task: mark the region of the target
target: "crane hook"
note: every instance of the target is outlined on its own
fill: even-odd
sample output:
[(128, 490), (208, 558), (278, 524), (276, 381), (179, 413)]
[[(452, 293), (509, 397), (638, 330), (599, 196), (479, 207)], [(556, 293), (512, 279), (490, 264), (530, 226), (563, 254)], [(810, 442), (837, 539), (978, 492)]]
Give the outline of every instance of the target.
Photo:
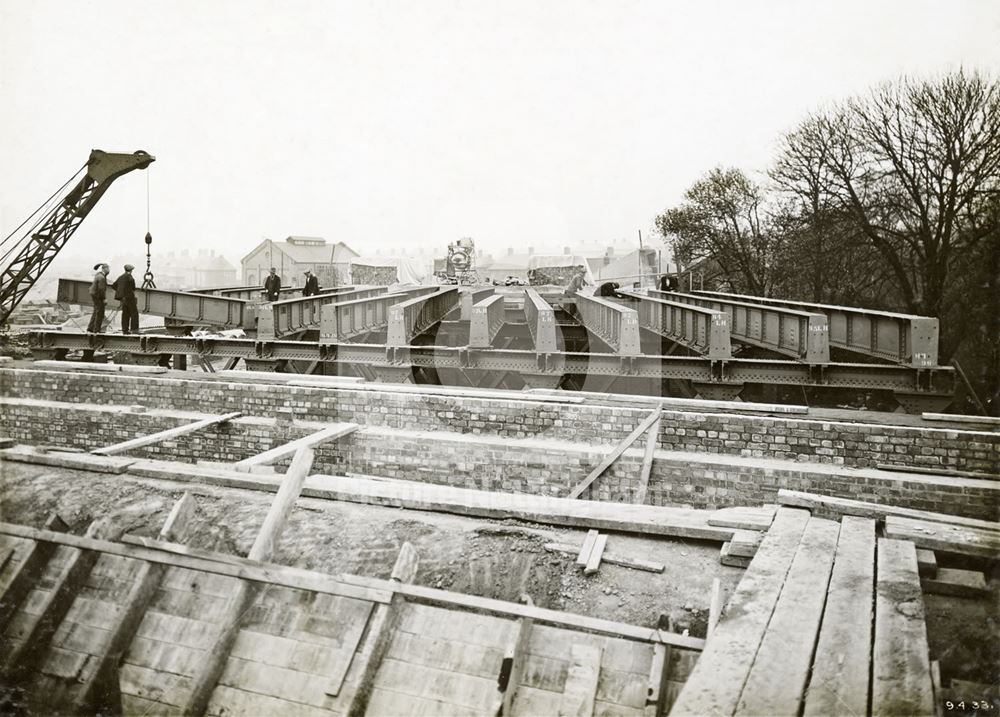
[(152, 288), (155, 289), (154, 276), (151, 270), (151, 261), (150, 248), (152, 241), (152, 235), (148, 230), (145, 236), (145, 241), (147, 248), (147, 264), (146, 271), (143, 278), (142, 289), (148, 289)]

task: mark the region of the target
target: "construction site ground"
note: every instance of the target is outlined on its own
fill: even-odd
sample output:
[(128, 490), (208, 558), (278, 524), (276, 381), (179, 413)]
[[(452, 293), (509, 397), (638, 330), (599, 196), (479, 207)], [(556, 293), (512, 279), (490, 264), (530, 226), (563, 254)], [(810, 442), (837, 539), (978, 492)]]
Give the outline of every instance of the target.
[[(416, 584), (512, 601), (527, 593), (539, 606), (640, 625), (655, 625), (662, 614), (670, 617), (677, 631), (688, 629), (693, 636), (705, 637), (712, 582), (718, 576), (725, 596), (732, 593), (744, 570), (720, 565), (718, 544), (705, 541), (645, 538), (614, 533), (608, 540), (607, 552), (665, 565), (661, 574), (604, 563), (596, 575), (585, 576), (572, 555), (546, 550), (545, 543), (582, 544), (586, 531), (524, 523), (463, 517), (446, 514), (300, 497), (276, 559), (278, 563), (332, 574), (342, 572), (387, 579), (402, 542), (410, 541), (421, 556)], [(220, 487), (3, 462), (0, 486), (0, 520), (39, 526), (52, 510), (72, 524), (86, 524), (109, 506), (133, 527), (130, 532), (154, 537), (174, 501), (189, 490), (198, 500), (199, 517), (189, 542), (191, 546), (233, 554), (247, 553), (272, 499), (269, 494)], [(1000, 603), (1000, 581), (995, 573), (987, 576), (992, 598), (977, 600), (924, 594), (931, 651), (940, 656), (944, 677), (988, 684), (1000, 683), (1000, 648), (994, 639), (997, 634), (996, 605)]]

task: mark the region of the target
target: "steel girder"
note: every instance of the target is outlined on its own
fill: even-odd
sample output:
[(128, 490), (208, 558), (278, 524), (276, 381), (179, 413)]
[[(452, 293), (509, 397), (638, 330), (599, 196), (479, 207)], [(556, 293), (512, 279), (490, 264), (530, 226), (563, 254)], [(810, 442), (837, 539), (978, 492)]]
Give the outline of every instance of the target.
[(539, 353), (553, 353), (562, 349), (564, 343), (562, 333), (557, 327), (554, 308), (534, 289), (529, 287), (524, 290), (524, 303), (523, 310), (525, 315), (527, 328), (531, 336), (535, 350)]
[(290, 334), (319, 329), (321, 307), (326, 304), (369, 298), (386, 294), (387, 286), (360, 288), (337, 294), (322, 294), (315, 296), (284, 299), (266, 304), (259, 309), (259, 319), (257, 327), (257, 336), (262, 339), (286, 337)]
[(786, 307), (773, 306), (718, 297), (651, 290), (649, 295), (682, 303), (701, 306), (724, 312), (729, 316), (729, 328), (731, 336), (740, 342), (768, 349), (810, 364), (828, 364), (830, 360), (828, 320), (824, 315)]
[(409, 347), (414, 338), (424, 333), (437, 324), (449, 313), (459, 306), (460, 298), (459, 287), (453, 286), (436, 289), (435, 293), (414, 298), (394, 305), (390, 309), (386, 348), (387, 352), (393, 349)]
[(505, 304), (503, 295), (492, 295), (473, 305), (472, 310), (469, 337), (469, 347), (485, 348), (490, 346), (504, 325), (505, 321)]
[(459, 320), (468, 321), (472, 320), (473, 309), (474, 305), (495, 294), (495, 289), (491, 286), (486, 287), (462, 287), (460, 290), (461, 295)]
[(437, 292), (438, 287), (417, 287), (397, 292), (349, 301), (337, 301), (324, 304), (320, 307), (320, 342), (325, 343), (340, 343), (371, 332), (385, 330), (389, 323), (390, 307), (416, 297)]
[(829, 342), (835, 347), (918, 368), (928, 368), (937, 366), (939, 322), (937, 318), (824, 304), (781, 300), (720, 292), (698, 291), (694, 294), (709, 297), (793, 308), (825, 315), (829, 322)]
[[(191, 290), (187, 293), (204, 294), (234, 298), (261, 303), (265, 302), (263, 286), (251, 286), (221, 287)], [(279, 290), (281, 296), (288, 298), (301, 296), (304, 287), (286, 287)], [(358, 288), (353, 286), (340, 286), (320, 290), (319, 294), (341, 294)]]
[[(91, 334), (43, 331), (30, 333), (31, 349), (40, 356), (73, 350), (99, 350), (140, 354), (184, 354), (277, 361), (288, 360), (323, 361), (372, 367), (471, 369), (514, 372), (526, 375), (595, 375), (666, 379), (684, 379), (705, 384), (771, 383), (780, 385), (825, 386), (947, 396), (954, 393), (954, 369), (947, 367), (921, 369), (889, 364), (829, 364), (815, 367), (797, 361), (749, 359), (711, 360), (703, 357), (649, 356), (624, 356), (616, 354), (560, 352), (543, 353), (508, 349), (339, 343), (145, 335)], [(446, 291), (457, 302), (455, 289)]]
[[(138, 288), (136, 292), (138, 312), (159, 316), (188, 324), (204, 324), (225, 328), (253, 329), (257, 316), (257, 307), (249, 302), (238, 299), (176, 291)], [(59, 278), (57, 292), (57, 302), (88, 306), (94, 305), (90, 295), (91, 281)], [(108, 308), (119, 308), (120, 302), (114, 298), (114, 290), (110, 285), (107, 290), (106, 299)]]
[(598, 337), (618, 354), (624, 356), (637, 356), (641, 354), (638, 316), (636, 311), (600, 297), (576, 294), (575, 298), (578, 317), (587, 330)]
[(711, 359), (728, 359), (732, 357), (729, 316), (723, 311), (682, 303), (629, 291), (620, 292), (638, 301), (637, 313), (640, 327), (655, 333)]

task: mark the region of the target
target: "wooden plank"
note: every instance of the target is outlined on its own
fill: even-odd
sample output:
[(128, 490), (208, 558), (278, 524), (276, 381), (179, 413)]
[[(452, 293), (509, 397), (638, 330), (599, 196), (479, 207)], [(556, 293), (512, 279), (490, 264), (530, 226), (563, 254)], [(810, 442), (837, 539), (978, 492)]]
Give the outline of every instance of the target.
[(249, 470), (255, 466), (269, 466), (296, 453), (302, 447), (315, 448), (324, 443), (335, 440), (350, 434), (358, 430), (360, 425), (353, 423), (338, 423), (319, 431), (308, 435), (233, 464), (235, 470)]
[(634, 502), (638, 504), (645, 504), (647, 495), (648, 485), (650, 475), (661, 422), (659, 414), (656, 420), (651, 426), (648, 433), (643, 460), (640, 470), (638, 487), (636, 497)]
[[(21, 603), (32, 589), (38, 576), (48, 563), (56, 548), (55, 544), (36, 540), (27, 536), (19, 536), (30, 541), (19, 563), (6, 576), (6, 587), (0, 598), (0, 636), (4, 633), (10, 620)], [(69, 528), (57, 514), (51, 513), (46, 519), (44, 530), (51, 532), (66, 532)]]
[(743, 557), (750, 558), (754, 557), (763, 537), (763, 533), (755, 530), (735, 530), (733, 537), (729, 542), (728, 554), (737, 557)]
[(205, 712), (206, 715), (229, 717), (231, 715), (272, 715), (284, 717), (330, 717), (331, 712), (318, 707), (251, 692), (223, 685), (219, 685), (214, 691)]
[[(574, 500), (529, 494), (501, 493), (401, 480), (384, 480), (354, 476), (312, 475), (301, 493), (306, 497), (335, 500), (499, 519), (514, 518), (537, 523), (653, 535), (723, 541), (732, 537), (733, 529), (709, 526), (707, 519), (711, 511), (682, 508)], [(277, 491), (279, 482), (272, 477), (203, 468), (186, 464), (139, 459), (129, 470), (134, 475), (269, 492)]]
[(590, 474), (570, 491), (566, 498), (576, 499), (599, 477), (610, 467), (613, 462), (625, 452), (654, 422), (658, 420), (661, 414), (661, 410), (659, 407), (642, 421), (637, 428), (612, 450)]
[(391, 595), (383, 589), (367, 589), (345, 582), (337, 577), (290, 567), (258, 562), (224, 554), (198, 550), (134, 536), (123, 536), (123, 542), (114, 542), (60, 533), (7, 523), (0, 523), (0, 533), (56, 545), (62, 545), (130, 558), (165, 564), (170, 566), (265, 583), (378, 602), (389, 602)]
[(992, 559), (1000, 555), (1000, 532), (984, 530), (968, 527), (923, 521), (897, 516), (888, 516), (886, 520), (885, 535), (889, 538), (911, 541), (918, 547)]
[[(92, 567), (99, 557), (97, 553), (70, 548), (55, 575), (50, 589), (45, 592), (36, 616), (26, 634), (21, 636), (22, 642), (16, 642), (3, 656), (3, 673), (9, 675), (26, 675), (36, 671), (38, 665), (44, 658), (52, 638), (70, 609), (75, 598)], [(106, 520), (92, 522), (85, 533), (87, 538), (112, 537), (119, 529)]]
[(593, 549), (589, 557), (584, 570), (584, 575), (591, 575), (597, 573), (601, 562), (608, 538), (608, 534), (600, 534), (595, 541)]
[(585, 567), (588, 562), (595, 543), (599, 534), (597, 530), (590, 529), (587, 534), (579, 551), (576, 563), (579, 567)]
[(872, 678), (872, 715), (928, 715), (934, 712), (932, 681), (930, 671), (925, 615), (914, 546), (911, 542), (883, 538), (878, 540), (876, 589), (877, 588)]
[[(96, 651), (95, 668), (82, 679), (69, 692), (69, 704), (84, 710), (93, 703), (98, 693), (118, 692), (118, 681), (117, 667), (133, 639), (167, 568), (165, 565), (145, 562), (139, 568), (138, 573), (120, 609), (115, 615), (115, 623), (109, 629), (109, 638), (102, 651)], [(174, 504), (158, 536), (160, 540), (185, 542), (196, 510), (195, 499), (186, 491)]]
[(723, 600), (721, 582), (719, 578), (714, 578), (712, 583), (709, 612), (706, 635), (706, 640), (710, 638), (717, 624), (722, 612), (723, 604)]
[(328, 672), (328, 682), (325, 690), (328, 695), (337, 696), (340, 691), (369, 621), (374, 605), (369, 602), (354, 601), (358, 607), (359, 612), (353, 615), (347, 614), (342, 616), (346, 622), (346, 628), (341, 636), (341, 648), (338, 652), (338, 659)]
[(804, 510), (781, 508), (777, 514), (754, 559), (730, 599), (726, 613), (720, 620), (671, 711), (672, 715), (732, 714), (736, 709), (743, 685), (749, 673), (809, 518), (809, 513)]
[(775, 513), (774, 508), (766, 507), (732, 507), (715, 510), (708, 518), (708, 523), (712, 526), (746, 530), (766, 531), (772, 523)]
[(570, 665), (558, 712), (559, 717), (593, 717), (601, 660), (601, 649), (587, 645), (573, 644), (570, 650)]
[[(352, 715), (363, 714), (370, 695), (375, 685), (376, 676), (388, 649), (393, 633), (400, 618), (400, 612), (405, 603), (404, 596), (394, 593), (391, 602), (387, 605), (377, 605), (370, 619), (367, 637), (353, 663), (357, 674), (355, 681), (357, 685), (355, 692), (346, 699), (345, 714)], [(393, 587), (413, 582), (416, 576), (419, 563), (418, 554), (410, 542), (403, 542), (391, 573), (390, 582)]]
[[(395, 691), (421, 698), (438, 700), (451, 705), (452, 714), (464, 714), (470, 711), (486, 711), (494, 707), (496, 688), (495, 680), (481, 678), (470, 675), (452, 673), (432, 667), (402, 662), (385, 657), (377, 675), (376, 687)], [(410, 710), (406, 710), (401, 714), (407, 714)]]
[[(222, 617), (217, 621), (217, 632), (214, 645), (206, 651), (192, 681), (191, 690), (184, 704), (184, 714), (200, 714), (206, 711), (212, 692), (224, 671), (233, 645), (240, 629), (240, 623), (256, 597), (254, 588), (250, 582), (242, 581), (237, 585)], [(298, 449), (267, 514), (260, 530), (248, 554), (248, 559), (256, 561), (269, 561), (272, 557), (288, 518), (301, 491), (305, 478), (312, 466), (315, 454), (313, 448), (303, 447)]]
[(991, 479), (1000, 477), (1000, 474), (928, 467), (903, 465), (882, 463), (877, 463), (875, 467), (879, 470), (892, 472), (914, 474), (928, 476), (944, 476), (965, 479)]
[(737, 556), (731, 554), (731, 542), (724, 542), (720, 550), (720, 563), (729, 567), (746, 568), (752, 563), (752, 558)]
[(217, 424), (227, 422), (242, 415), (242, 412), (232, 412), (172, 428), (152, 434), (91, 451), (95, 455), (108, 456), (115, 455), (190, 433)]
[(925, 549), (917, 549), (918, 570), (921, 578), (932, 578), (936, 576), (938, 569), (936, 556), (933, 551)]
[[(658, 573), (662, 573), (665, 568), (664, 564), (651, 561), (647, 561), (623, 556), (605, 551), (602, 560), (604, 562), (634, 569)], [(544, 548), (552, 552), (556, 552), (573, 555), (578, 555), (582, 554), (583, 550), (572, 545), (560, 543), (545, 543)]]
[(644, 717), (656, 717), (663, 711), (664, 685), (668, 671), (668, 658), (669, 647), (658, 643), (654, 648), (654, 653), (649, 675), (646, 696), (646, 703), (644, 709)]
[(922, 589), (926, 593), (971, 598), (988, 598), (990, 594), (983, 572), (958, 569), (940, 568), (935, 578), (925, 578), (921, 580)]
[[(498, 689), (500, 694), (498, 715), (509, 717), (512, 713), (512, 706), (522, 682), (528, 658), (527, 647), (531, 637), (533, 622), (530, 618), (520, 618), (517, 622), (517, 627), (507, 644), (504, 652), (498, 677)], [(530, 597), (522, 594), (521, 601), (525, 604), (532, 604)]]
[(913, 509), (885, 504), (881, 504), (790, 490), (780, 489), (778, 495), (780, 504), (806, 508), (812, 510), (820, 509), (836, 515), (851, 515), (884, 520), (889, 516), (897, 516), (938, 523), (995, 531), (1000, 531), (1000, 523), (954, 515)]
[(921, 416), (924, 420), (935, 421), (960, 422), (1000, 426), (1000, 418), (987, 416), (976, 416), (960, 414), (944, 414), (927, 412), (923, 412)]
[(875, 520), (847, 515), (842, 521), (811, 678), (805, 700), (804, 715), (814, 717), (836, 714), (867, 714), (870, 673), (872, 608), (874, 600), (875, 570)]
[(735, 715), (799, 715), (820, 627), (840, 526), (835, 522), (814, 517), (808, 522), (746, 682)]
[(50, 452), (43, 451), (40, 447), (18, 446), (11, 449), (0, 451), (0, 460), (95, 472), (115, 474), (122, 474), (137, 459), (133, 458), (109, 457), (99, 456), (87, 453), (72, 453), (59, 451), (53, 448)]

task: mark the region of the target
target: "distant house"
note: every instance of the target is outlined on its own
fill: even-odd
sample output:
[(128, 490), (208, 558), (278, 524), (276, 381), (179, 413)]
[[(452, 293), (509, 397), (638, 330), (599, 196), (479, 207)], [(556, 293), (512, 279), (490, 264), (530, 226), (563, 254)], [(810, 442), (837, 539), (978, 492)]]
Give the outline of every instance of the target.
[[(161, 288), (191, 289), (234, 285), (238, 280), (238, 269), (224, 257), (213, 250), (200, 249), (194, 253), (184, 250), (153, 257), (152, 267), (155, 277), (156, 287)], [(139, 261), (134, 261), (136, 268), (135, 274), (137, 281), (141, 281), (143, 266)]]
[(282, 241), (264, 240), (242, 259), (243, 280), (246, 285), (262, 284), (271, 267), (275, 267), (284, 287), (304, 284), (304, 272), (308, 269), (318, 277), (321, 286), (326, 287), (350, 284), (350, 262), (360, 255), (342, 242), (329, 243), (322, 237), (290, 236)]

